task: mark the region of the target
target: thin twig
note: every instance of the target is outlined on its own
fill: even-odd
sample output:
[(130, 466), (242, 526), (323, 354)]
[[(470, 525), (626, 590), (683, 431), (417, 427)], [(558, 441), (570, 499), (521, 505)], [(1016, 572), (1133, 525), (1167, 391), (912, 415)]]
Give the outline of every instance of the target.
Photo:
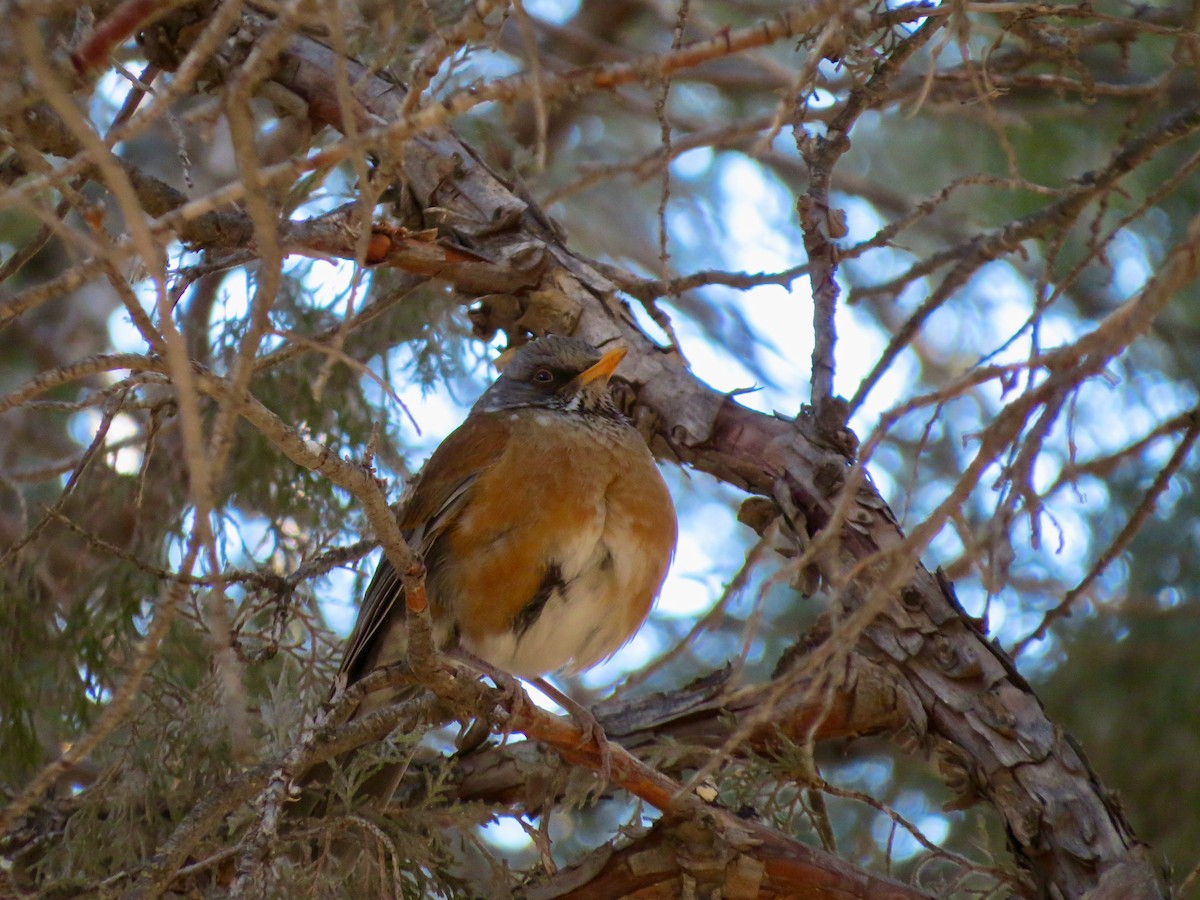
[(1128, 547), (1152, 514), (1161, 496), (1169, 487), (1171, 478), (1181, 469), (1200, 434), (1200, 408), (1189, 412), (1190, 423), (1167, 463), (1159, 471), (1120, 531), (1078, 584), (1066, 593), (1061, 602), (1046, 613), (1037, 628), (1014, 646), (1010, 655), (1015, 659), (1028, 648), (1030, 644), (1045, 637), (1053, 622), (1071, 615), (1073, 605), (1085, 594), (1103, 573)]

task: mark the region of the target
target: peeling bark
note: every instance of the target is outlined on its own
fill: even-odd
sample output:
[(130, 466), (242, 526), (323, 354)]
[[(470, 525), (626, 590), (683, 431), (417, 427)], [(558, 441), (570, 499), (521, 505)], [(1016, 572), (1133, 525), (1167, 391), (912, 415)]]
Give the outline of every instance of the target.
[(529, 900), (610, 900), (615, 897), (668, 898), (691, 896), (734, 898), (810, 898), (814, 900), (900, 900), (928, 895), (886, 880), (867, 879), (848, 867), (841, 873), (813, 867), (795, 845), (766, 839), (739, 851), (714, 841), (711, 834), (691, 823), (661, 823), (619, 850), (604, 848), (528, 892)]

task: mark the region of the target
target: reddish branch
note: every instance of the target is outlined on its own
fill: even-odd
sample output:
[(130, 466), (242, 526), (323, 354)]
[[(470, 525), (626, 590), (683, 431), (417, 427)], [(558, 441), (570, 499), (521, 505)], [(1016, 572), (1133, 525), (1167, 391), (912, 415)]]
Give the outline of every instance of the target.
[[(665, 738), (675, 742), (681, 752), (671, 774), (680, 775), (699, 764), (753, 718), (775, 691), (775, 681), (737, 688), (726, 683), (726, 673), (717, 673), (681, 689), (626, 701), (603, 703), (594, 710), (610, 739), (627, 750), (637, 751)], [(755, 724), (747, 740), (737, 748), (739, 757), (752, 753), (770, 754), (784, 746), (897, 732), (919, 735), (924, 732), (924, 710), (885, 669), (857, 656), (845, 688), (830, 698), (808, 695), (806, 683), (797, 683), (780, 704), (776, 702), (770, 722)], [(549, 765), (544, 753), (534, 743), (488, 749), (462, 758), (457, 763), (456, 796), (463, 800), (501, 802), (536, 811), (555, 798), (546, 796), (546, 781), (530, 782), (526, 773)], [(412, 798), (423, 796), (427, 782), (423, 773), (415, 771), (405, 789)]]
[[(610, 771), (613, 782), (666, 814), (673, 827), (704, 838), (688, 847), (694, 850), (706, 845), (719, 865), (713, 876), (723, 884), (740, 883), (749, 896), (810, 896), (816, 898), (916, 898), (928, 895), (880, 876), (868, 874), (822, 851), (814, 850), (756, 822), (741, 819), (726, 809), (705, 805), (674, 780), (613, 745)], [(648, 848), (638, 841), (613, 857), (614, 867), (582, 890), (564, 896), (599, 897), (628, 896), (633, 888), (657, 885), (669, 896), (678, 896), (678, 880), (688, 867), (679, 861), (687, 859), (704, 869), (693, 856), (672, 853), (672, 862), (657, 869), (648, 881), (640, 881), (648, 873), (642, 864), (622, 864), (622, 855), (643, 858)], [(525, 701), (515, 713), (510, 725), (529, 737), (552, 748), (570, 762), (599, 771), (602, 762), (598, 746), (590, 740), (585, 743), (583, 733), (574, 720), (553, 716)]]
[(875, 878), (869, 878), (847, 866), (838, 870), (814, 863), (809, 849), (754, 826), (746, 825), (748, 847), (736, 848), (715, 839), (712, 832), (691, 822), (665, 821), (620, 849), (604, 848), (560, 873), (528, 894), (529, 899), (558, 898), (565, 900), (608, 900), (619, 897), (636, 897), (645, 900), (670, 900), (683, 896), (778, 898), (810, 898), (814, 900), (893, 900), (928, 896), (907, 886)]
[(179, 2), (164, 3), (160, 0), (124, 0), (95, 25), (91, 32), (71, 54), (71, 60), (78, 73), (85, 74), (106, 64), (114, 49), (135, 33), (172, 10)]

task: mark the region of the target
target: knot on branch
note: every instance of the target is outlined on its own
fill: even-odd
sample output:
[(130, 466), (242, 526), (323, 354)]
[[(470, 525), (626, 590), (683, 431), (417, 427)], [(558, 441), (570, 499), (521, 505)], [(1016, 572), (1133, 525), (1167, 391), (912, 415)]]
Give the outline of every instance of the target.
[(529, 335), (562, 334), (574, 334), (583, 312), (580, 302), (572, 295), (565, 273), (556, 272), (535, 289), (524, 293), (494, 293), (478, 297), (468, 312), (474, 334), (481, 339), (491, 341), (500, 330), (508, 335), (510, 346), (517, 346), (526, 341)]

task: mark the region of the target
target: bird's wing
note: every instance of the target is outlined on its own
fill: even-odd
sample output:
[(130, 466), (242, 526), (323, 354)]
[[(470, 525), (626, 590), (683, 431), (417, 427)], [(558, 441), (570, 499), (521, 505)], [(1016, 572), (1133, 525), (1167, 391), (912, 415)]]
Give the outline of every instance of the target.
[[(436, 540), (461, 514), (478, 476), (496, 463), (506, 448), (511, 428), (508, 416), (476, 413), (440, 444), (423, 469), (398, 516), (400, 528), (416, 551), (425, 555)], [(372, 651), (385, 626), (404, 593), (401, 579), (385, 555), (380, 561), (366, 591), (339, 670), (338, 683), (353, 684), (377, 664)], [(402, 601), (396, 613), (403, 620), (404, 610)]]

